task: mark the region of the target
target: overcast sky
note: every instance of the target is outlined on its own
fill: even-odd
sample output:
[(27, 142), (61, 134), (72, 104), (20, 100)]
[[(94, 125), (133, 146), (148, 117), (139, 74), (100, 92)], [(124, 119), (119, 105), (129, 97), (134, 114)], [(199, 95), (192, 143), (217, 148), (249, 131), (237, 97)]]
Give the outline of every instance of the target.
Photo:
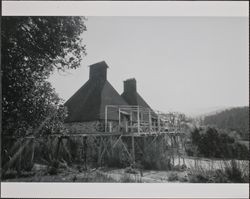
[(89, 70), (87, 66), (103, 60), (109, 65), (108, 74), (108, 80), (120, 94), (123, 90), (123, 81), (128, 78), (136, 78), (138, 91), (153, 109), (164, 111), (179, 111), (191, 115), (208, 112), (218, 108), (237, 106), (244, 106), (248, 105), (249, 92), (248, 83), (249, 66), (248, 61), (249, 50), (248, 29), (248, 17), (89, 17), (86, 22), (87, 30), (83, 35), (84, 42), (87, 47), (87, 51), (88, 55), (84, 59), (80, 68), (75, 70), (69, 70), (70, 74), (65, 75), (61, 75), (57, 73), (51, 76), (50, 81), (55, 88), (60, 97), (66, 100), (70, 97), (88, 80)]

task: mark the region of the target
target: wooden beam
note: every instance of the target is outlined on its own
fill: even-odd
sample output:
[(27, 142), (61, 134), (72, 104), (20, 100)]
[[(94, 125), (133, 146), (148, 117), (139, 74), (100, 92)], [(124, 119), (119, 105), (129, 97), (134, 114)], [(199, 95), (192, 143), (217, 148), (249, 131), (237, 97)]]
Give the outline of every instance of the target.
[(135, 140), (134, 136), (131, 137), (132, 145), (132, 163), (135, 164)]
[(146, 144), (148, 145), (144, 148), (147, 149), (148, 148), (157, 140), (158, 136), (157, 134), (149, 144)]
[(157, 118), (158, 128), (158, 134), (160, 131), (160, 118), (158, 113), (158, 120)]
[(131, 110), (130, 115), (130, 128), (129, 132), (133, 132), (133, 127), (132, 129), (133, 121), (133, 115), (132, 117), (133, 113)]
[(113, 148), (118, 144), (122, 136), (123, 135), (120, 135), (112, 147)]
[(58, 139), (56, 151), (56, 160), (58, 160), (59, 152), (62, 139), (62, 137), (58, 137)]
[(107, 118), (108, 120), (107, 116), (108, 106), (105, 106), (105, 133), (107, 133)]
[(82, 139), (83, 144), (83, 148), (84, 154), (83, 152), (84, 165), (85, 171), (87, 168), (87, 137), (83, 137), (83, 141)]
[(102, 159), (102, 144), (101, 140), (103, 139), (101, 136), (97, 142), (99, 141), (98, 145), (99, 143), (98, 150), (98, 160), (97, 161), (99, 162), (97, 162), (100, 167), (101, 165), (102, 161), (101, 163)]
[(137, 110), (137, 126), (138, 130), (137, 128), (138, 132), (139, 134), (140, 132), (140, 111), (139, 113), (140, 109), (138, 105)]
[(151, 110), (149, 109), (148, 108), (149, 112), (149, 133), (151, 133), (151, 125), (152, 127), (151, 122)]
[(32, 139), (32, 145), (31, 158), (31, 164), (33, 164), (34, 157), (35, 149), (35, 139)]
[(120, 107), (118, 110), (118, 120), (119, 120), (118, 124), (119, 128), (118, 127), (118, 132), (121, 132), (121, 120)]
[(121, 143), (122, 145), (129, 157), (130, 161), (134, 160), (133, 159), (128, 149), (127, 148), (127, 147), (121, 139)]

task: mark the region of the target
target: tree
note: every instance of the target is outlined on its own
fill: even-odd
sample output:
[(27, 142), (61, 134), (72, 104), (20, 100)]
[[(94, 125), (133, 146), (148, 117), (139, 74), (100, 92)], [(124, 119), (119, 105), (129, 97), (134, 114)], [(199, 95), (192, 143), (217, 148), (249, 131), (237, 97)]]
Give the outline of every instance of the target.
[(56, 70), (61, 71), (68, 69), (73, 69), (79, 67), (82, 59), (86, 53), (85, 47), (82, 43), (82, 34), (86, 29), (83, 17), (2, 17), (2, 28), (1, 32), (2, 44), (2, 70), (3, 74), (2, 79), (2, 125), (3, 134), (21, 136), (35, 129), (49, 116), (53, 115), (53, 119), (46, 123), (44, 130), (52, 132), (57, 130), (56, 126), (62, 121), (66, 114), (60, 105), (61, 101), (50, 84), (47, 80), (50, 74)]
[[(82, 34), (86, 29), (83, 17), (2, 17), (2, 27), (1, 34), (2, 42), (2, 110), (2, 161), (3, 175), (7, 169), (16, 165), (20, 168), (25, 169), (30, 159), (22, 157), (26, 154), (30, 156), (32, 165), (34, 154), (34, 146), (39, 141), (32, 139), (28, 139), (24, 142), (21, 138), (30, 134), (35, 137), (55, 133), (61, 133), (63, 130), (63, 122), (67, 114), (61, 100), (55, 92), (51, 85), (47, 80), (50, 74), (56, 70), (63, 71), (79, 67), (82, 59), (86, 54), (82, 39)], [(18, 160), (18, 164), (14, 163)], [(24, 152), (28, 150), (28, 153)]]
[(200, 141), (201, 137), (200, 133), (200, 129), (196, 128), (191, 132), (191, 138), (193, 146), (194, 145), (198, 145)]
[(214, 114), (215, 115), (206, 116), (204, 119), (204, 124), (207, 125), (214, 126), (220, 129), (224, 129), (228, 131), (229, 132), (237, 132), (238, 136), (236, 137), (241, 137), (242, 139), (249, 140), (249, 107), (236, 107)]
[(232, 158), (237, 159), (248, 159), (249, 155), (249, 151), (247, 147), (238, 142), (234, 138), (229, 136), (227, 132), (223, 131), (218, 131), (217, 129), (209, 127), (202, 132), (200, 133), (201, 129), (195, 129), (195, 130), (191, 132), (192, 148), (188, 150), (189, 154), (198, 154), (199, 156), (211, 158), (223, 158), (228, 159)]

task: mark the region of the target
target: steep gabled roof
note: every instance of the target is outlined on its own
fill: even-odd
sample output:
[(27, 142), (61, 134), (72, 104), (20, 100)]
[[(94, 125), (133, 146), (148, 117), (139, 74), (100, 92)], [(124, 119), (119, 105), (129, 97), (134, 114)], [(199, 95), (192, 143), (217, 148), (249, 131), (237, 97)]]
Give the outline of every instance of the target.
[(124, 81), (124, 91), (121, 95), (129, 105), (137, 105), (145, 108), (149, 108), (152, 109), (150, 107), (142, 97), (138, 94), (137, 90), (136, 79), (132, 78)]
[(150, 109), (152, 111), (151, 113), (153, 117), (157, 117), (157, 115), (155, 113), (142, 97), (140, 95), (137, 91), (136, 79), (132, 78), (124, 81), (124, 91), (121, 95), (126, 102), (130, 105), (140, 106), (141, 107)]
[(131, 105), (140, 106), (146, 108), (150, 108), (151, 110), (151, 108), (145, 101), (137, 92), (135, 93), (124, 93), (124, 91), (121, 95), (128, 104)]
[[(105, 120), (105, 105), (128, 105), (127, 103), (112, 86), (106, 79), (106, 70), (108, 67), (105, 62), (100, 62), (90, 66), (90, 77), (88, 81), (64, 104), (68, 109), (69, 114), (65, 122), (78, 122), (98, 120)], [(116, 111), (110, 112), (109, 110), (108, 117), (109, 120), (118, 120), (118, 112)]]

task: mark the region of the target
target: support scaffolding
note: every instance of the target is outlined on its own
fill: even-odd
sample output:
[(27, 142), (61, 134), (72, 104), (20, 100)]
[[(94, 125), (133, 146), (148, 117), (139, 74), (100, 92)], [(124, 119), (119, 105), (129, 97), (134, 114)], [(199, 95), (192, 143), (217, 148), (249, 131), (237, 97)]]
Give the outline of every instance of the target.
[[(149, 108), (145, 108), (140, 106), (116, 105), (107, 105), (105, 108), (105, 133), (126, 133), (126, 134), (130, 133), (139, 134), (174, 133), (181, 133), (181, 115), (180, 113), (177, 118), (173, 113), (170, 114), (162, 113), (158, 111), (155, 111)], [(110, 123), (117, 124), (119, 128), (113, 129), (107, 128)], [(114, 119), (109, 116), (115, 112), (119, 113), (118, 114), (118, 118)], [(116, 125), (111, 125), (114, 126)]]
[[(183, 156), (185, 155), (180, 152), (180, 147), (183, 143), (184, 134), (171, 134), (167, 133), (155, 134), (142, 134), (138, 135), (134, 134), (97, 134), (74, 134), (61, 136), (57, 135), (50, 135), (59, 141), (57, 141), (58, 144), (57, 156), (58, 158), (58, 151), (63, 140), (69, 140), (74, 137), (79, 138), (76, 140), (82, 140), (81, 152), (81, 158), (83, 162), (84, 167), (87, 168), (88, 163), (89, 165), (88, 159), (91, 155), (89, 147), (96, 149), (97, 157), (97, 162), (98, 166), (103, 166), (107, 160), (104, 158), (108, 158), (112, 156), (114, 149), (119, 146), (119, 150), (123, 151), (126, 157), (127, 162), (131, 165), (136, 165), (139, 159), (147, 155), (148, 148), (156, 148), (161, 146), (166, 150), (166, 154), (168, 155), (172, 165), (175, 165), (175, 159), (177, 159), (180, 166), (182, 159), (182, 164), (185, 164)], [(87, 144), (87, 143), (91, 143), (91, 146)]]
[[(66, 148), (66, 143), (71, 139), (75, 139), (79, 141), (79, 153), (84, 167), (87, 168), (89, 159), (93, 154), (90, 153), (91, 149), (95, 149), (97, 156), (96, 161), (99, 166), (102, 166), (108, 158), (112, 157), (114, 150), (119, 148), (125, 154), (126, 158), (130, 165), (133, 165), (137, 163), (141, 156), (146, 155), (148, 147), (153, 147), (157, 148), (159, 144), (164, 148), (168, 148), (168, 153), (166, 153), (172, 160), (173, 165), (175, 158), (178, 158), (178, 164), (181, 164), (181, 158), (185, 165), (182, 149), (184, 148), (185, 134), (182, 130), (180, 122), (174, 120), (173, 115), (169, 115), (157, 112), (150, 109), (137, 106), (117, 106), (109, 105), (105, 107), (105, 132), (101, 132), (97, 131), (93, 133), (80, 133), (56, 134), (49, 135), (46, 139), (48, 139), (48, 142), (53, 142), (56, 146), (55, 155), (57, 160), (59, 157), (59, 151), (63, 150), (70, 155)], [(21, 148), (5, 166), (7, 168), (15, 161), (17, 156), (22, 153), (23, 148)], [(114, 109), (111, 111), (116, 111), (118, 116), (117, 120), (111, 120), (109, 117), (109, 113), (110, 109)], [(28, 141), (32, 140), (28, 136), (22, 140)], [(31, 156), (31, 162), (34, 158), (34, 149)], [(116, 122), (118, 124), (118, 128), (113, 128)]]

